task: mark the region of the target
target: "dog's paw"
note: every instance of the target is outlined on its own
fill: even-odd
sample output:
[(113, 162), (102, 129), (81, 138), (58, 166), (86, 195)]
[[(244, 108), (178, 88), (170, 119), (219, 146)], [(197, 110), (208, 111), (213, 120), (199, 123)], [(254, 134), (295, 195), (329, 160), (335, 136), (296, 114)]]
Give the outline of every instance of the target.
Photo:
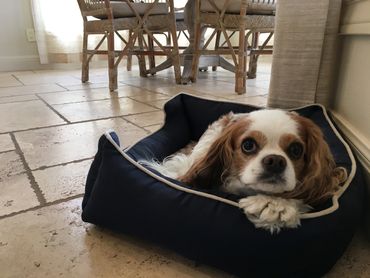
[(300, 213), (304, 211), (302, 203), (300, 201), (291, 199), (284, 199), (277, 197), (261, 195), (257, 195), (255, 196), (251, 196), (244, 198), (239, 201), (239, 206), (244, 212), (250, 221), (253, 222), (256, 227), (268, 230), (272, 233), (281, 231), (279, 230), (284, 227), (291, 228), (297, 228), (300, 224)]

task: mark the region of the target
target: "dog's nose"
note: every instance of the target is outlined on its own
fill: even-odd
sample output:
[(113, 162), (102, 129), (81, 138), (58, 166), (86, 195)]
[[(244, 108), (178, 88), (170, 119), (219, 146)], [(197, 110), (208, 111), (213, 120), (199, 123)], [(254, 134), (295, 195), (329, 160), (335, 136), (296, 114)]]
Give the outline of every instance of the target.
[(269, 172), (274, 174), (278, 174), (282, 173), (285, 169), (287, 164), (286, 160), (283, 156), (279, 155), (269, 155), (265, 157), (264, 157), (262, 161), (263, 166), (265, 170)]

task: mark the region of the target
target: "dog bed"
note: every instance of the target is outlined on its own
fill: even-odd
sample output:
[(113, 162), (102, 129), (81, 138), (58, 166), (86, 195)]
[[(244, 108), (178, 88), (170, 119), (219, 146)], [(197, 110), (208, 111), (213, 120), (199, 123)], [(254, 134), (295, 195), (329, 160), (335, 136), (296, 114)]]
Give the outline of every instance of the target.
[(186, 146), (189, 142), (198, 140), (209, 124), (230, 111), (237, 113), (253, 111), (260, 108), (248, 105), (208, 100), (184, 94), (180, 94), (167, 102), (164, 108), (166, 114), (165, 123), (160, 130), (138, 142), (130, 148), (123, 149), (116, 134), (112, 131), (107, 133), (100, 138), (98, 150), (87, 177), (86, 189), (82, 205), (83, 209), (82, 216), (83, 221), (106, 227), (147, 240), (173, 250), (201, 264), (208, 264), (240, 277), (318, 277), (329, 271), (342, 254), (350, 241), (362, 215), (364, 199), (364, 184), (351, 151), (336, 129), (322, 106), (312, 105), (293, 110), (304, 116), (310, 118), (321, 128), (332, 151), (337, 165), (345, 167), (349, 174), (348, 180), (330, 201), (310, 213), (305, 214), (300, 227), (296, 229), (283, 229), (280, 233), (272, 234), (262, 229), (256, 229), (238, 206), (237, 197), (220, 192), (193, 189), (177, 181), (168, 178), (139, 164), (138, 160), (154, 158), (160, 160)]

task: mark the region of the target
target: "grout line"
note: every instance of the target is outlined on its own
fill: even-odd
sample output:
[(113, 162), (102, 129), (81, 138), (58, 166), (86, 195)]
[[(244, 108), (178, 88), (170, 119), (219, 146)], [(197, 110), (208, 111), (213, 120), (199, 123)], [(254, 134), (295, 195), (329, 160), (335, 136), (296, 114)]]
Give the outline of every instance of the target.
[(0, 132), (0, 135), (7, 134), (9, 134), (9, 132), (17, 133), (22, 132), (33, 131), (43, 129), (51, 128), (55, 127), (59, 127), (69, 125), (65, 123), (62, 124), (51, 125), (40, 127), (36, 127), (32, 128), (24, 129), (19, 130), (11, 131)]
[[(105, 98), (89, 100), (77, 101), (75, 101), (62, 103), (51, 104), (55, 106), (64, 105), (80, 103), (88, 103), (100, 101), (107, 100), (118, 99), (125, 98), (129, 98), (126, 96), (119, 97), (117, 96), (110, 96), (106, 98)], [(74, 91), (70, 91), (68, 92), (72, 92)]]
[(14, 134), (15, 133), (11, 133), (9, 134), (14, 144), (16, 153), (20, 156), (23, 165), (31, 185), (31, 187), (35, 193), (40, 205), (44, 205), (46, 202), (46, 200), (39, 186), (36, 181), (28, 164), (25, 158), (24, 154), (19, 145)]
[(39, 99), (40, 100), (50, 109), (56, 114), (64, 121), (69, 124), (72, 122), (70, 121), (66, 118), (53, 107), (49, 104), (41, 97), (37, 94), (36, 95)]
[(149, 134), (153, 133), (153, 131), (148, 129), (149, 128), (155, 126), (161, 126), (159, 127), (163, 126), (163, 123), (159, 123), (161, 124), (156, 124), (143, 127)]
[[(139, 113), (133, 113), (125, 115), (112, 116), (108, 117), (94, 119), (79, 121), (67, 123), (52, 125), (40, 127), (36, 127), (32, 128), (19, 130), (13, 131), (8, 131), (0, 132), (0, 135), (7, 134), (9, 134), (9, 132), (18, 133), (22, 132), (33, 131), (51, 128), (57, 127), (61, 127), (71, 125), (87, 123), (91, 123), (99, 121), (107, 120), (112, 119), (124, 119), (121, 117), (127, 116), (140, 115), (138, 114), (147, 113), (145, 112), (141, 112)], [(148, 111), (149, 112), (153, 112), (160, 111), (160, 109), (156, 107), (154, 107), (158, 110)]]
[[(171, 97), (172, 96), (165, 93), (159, 92), (158, 92), (154, 90), (144, 87), (141, 87), (137, 85), (126, 83), (122, 83), (124, 82), (120, 81), (122, 84), (130, 86), (136, 88), (143, 90), (144, 90), (154, 93), (158, 94), (162, 94), (162, 95)], [(179, 84), (175, 84), (174, 86), (178, 85)], [(168, 86), (163, 86), (166, 87), (170, 87)]]
[(31, 170), (34, 171), (44, 170), (46, 169), (53, 168), (61, 166), (65, 166), (70, 164), (77, 163), (93, 159), (96, 156), (91, 156), (93, 157), (84, 158), (75, 160), (62, 163), (52, 165), (42, 166)]
[(0, 151), (0, 154), (4, 154), (12, 152), (15, 152), (17, 150), (13, 149), (12, 150)]
[(13, 74), (10, 75), (14, 78), (20, 83), (24, 86), (26, 85), (15, 75)]
[(32, 211), (36, 211), (36, 210), (54, 205), (60, 204), (66, 202), (83, 197), (84, 194), (79, 194), (77, 195), (71, 196), (66, 198), (57, 200), (50, 202), (46, 202), (42, 205), (37, 206), (27, 209), (19, 211), (4, 215), (0, 216), (0, 220), (1, 220), (15, 216), (20, 214), (25, 213)]
[[(130, 99), (134, 101), (138, 102), (142, 104), (144, 104), (151, 107), (156, 109), (158, 111), (148, 111), (150, 112), (154, 112), (163, 111), (163, 109), (159, 108), (156, 106), (150, 103), (147, 103), (143, 101), (136, 100), (130, 97), (127, 97)], [(165, 101), (165, 100), (167, 101), (171, 99), (171, 97), (167, 98), (169, 99), (155, 100), (156, 101)], [(130, 116), (128, 115), (122, 115), (122, 116), (126, 117), (124, 116)], [(141, 113), (136, 113), (139, 114)]]
[(135, 126), (136, 127), (140, 128), (141, 129), (146, 132), (148, 131), (144, 128), (145, 127), (140, 126), (133, 122), (124, 118), (126, 116), (121, 116), (120, 118), (125, 121)]
[(56, 82), (55, 84), (60, 87), (67, 91), (70, 91), (68, 88)]
[[(59, 91), (54, 91), (46, 92), (38, 93), (40, 92), (23, 93), (16, 93), (12, 95), (10, 95), (0, 96), (0, 100), (1, 99), (9, 97), (16, 97), (31, 96), (35, 96), (37, 94), (48, 94), (57, 93), (66, 92), (65, 90), (61, 90)], [(19, 87), (27, 87), (25, 86), (16, 86)], [(1, 86), (0, 88), (1, 90)]]
[(7, 104), (22, 103), (36, 101), (40, 100), (38, 99), (32, 99), (28, 100), (14, 101), (4, 102), (0, 102), (0, 105)]
[[(50, 84), (54, 84), (59, 87), (61, 88), (65, 91), (70, 91), (68, 89), (64, 87), (57, 83), (50, 83)], [(49, 92), (43, 92), (45, 93), (39, 93), (41, 94), (45, 94)], [(49, 84), (48, 83), (43, 84), (45, 85)], [(42, 83), (41, 85), (43, 85)]]

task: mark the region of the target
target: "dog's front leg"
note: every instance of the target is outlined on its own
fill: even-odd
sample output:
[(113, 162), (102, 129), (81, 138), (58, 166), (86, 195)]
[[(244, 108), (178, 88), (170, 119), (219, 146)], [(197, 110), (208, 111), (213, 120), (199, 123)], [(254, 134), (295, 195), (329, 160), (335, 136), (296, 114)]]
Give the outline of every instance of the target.
[(297, 228), (300, 224), (300, 214), (309, 210), (309, 207), (305, 205), (301, 201), (293, 199), (285, 199), (278, 197), (262, 195), (256, 195), (244, 198), (239, 201), (239, 206), (244, 212), (250, 221), (253, 222), (256, 227), (268, 230), (272, 233), (275, 232), (279, 232), (281, 228), (287, 227), (288, 228)]

